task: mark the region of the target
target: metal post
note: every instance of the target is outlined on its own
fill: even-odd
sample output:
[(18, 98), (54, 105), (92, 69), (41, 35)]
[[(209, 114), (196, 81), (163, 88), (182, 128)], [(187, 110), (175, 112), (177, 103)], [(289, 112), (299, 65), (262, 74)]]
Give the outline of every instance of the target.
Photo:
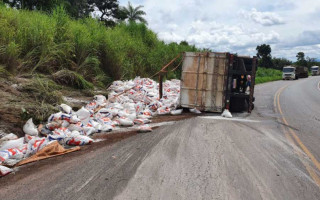
[(159, 99), (161, 99), (163, 95), (163, 74), (164, 73), (160, 72), (159, 79)]

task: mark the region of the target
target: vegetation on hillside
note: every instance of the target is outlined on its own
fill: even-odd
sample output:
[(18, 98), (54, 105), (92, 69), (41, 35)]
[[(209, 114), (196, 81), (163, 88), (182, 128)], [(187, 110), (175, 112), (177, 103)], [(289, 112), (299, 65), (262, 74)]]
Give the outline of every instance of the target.
[[(43, 13), (39, 11), (17, 10), (0, 6), (0, 65), (3, 65), (7, 71), (13, 74), (23, 74), (27, 73), (31, 74), (40, 73), (48, 75), (57, 75), (58, 71), (65, 70), (74, 71), (78, 77), (100, 86), (108, 85), (111, 81), (121, 79), (129, 79), (139, 75), (146, 77), (151, 76), (167, 63), (181, 52), (186, 51), (197, 51), (196, 47), (185, 44), (181, 44), (173, 43), (167, 44), (158, 39), (157, 35), (153, 32), (143, 23), (138, 23), (131, 21), (128, 23), (121, 23), (113, 28), (106, 28), (104, 24), (92, 18), (88, 18), (76, 20), (71, 19), (63, 7), (58, 7), (49, 15)], [(172, 77), (176, 77), (176, 74), (171, 74)], [(57, 80), (56, 76), (53, 80)]]
[(259, 67), (256, 73), (256, 77), (255, 82), (257, 84), (259, 84), (272, 81), (281, 80), (282, 78), (282, 71), (276, 69), (272, 69)]

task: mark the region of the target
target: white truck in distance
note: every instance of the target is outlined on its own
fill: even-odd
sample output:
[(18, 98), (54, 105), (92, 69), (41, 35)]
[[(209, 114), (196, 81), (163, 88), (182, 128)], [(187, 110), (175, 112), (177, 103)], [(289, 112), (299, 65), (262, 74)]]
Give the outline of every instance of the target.
[(311, 68), (311, 72), (312, 76), (320, 75), (320, 71), (319, 66), (312, 66)]
[(291, 80), (289, 79), (293, 80), (298, 78), (298, 76), (296, 74), (296, 68), (291, 66), (285, 66), (287, 67), (283, 67), (282, 79), (285, 80)]

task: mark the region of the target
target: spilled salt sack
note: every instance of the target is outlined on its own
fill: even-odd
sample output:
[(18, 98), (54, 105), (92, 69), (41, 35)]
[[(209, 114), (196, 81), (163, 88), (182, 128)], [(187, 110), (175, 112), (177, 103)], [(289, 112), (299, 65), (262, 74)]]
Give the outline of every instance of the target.
[(27, 144), (24, 144), (24, 145), (18, 148), (12, 148), (0, 151), (0, 164), (5, 163), (10, 159), (22, 160), (27, 149)]
[(148, 125), (143, 125), (138, 127), (138, 132), (141, 133), (151, 132), (152, 130), (152, 128)]
[(170, 108), (166, 107), (160, 107), (159, 109), (158, 107), (157, 114), (162, 115), (169, 114), (170, 112)]
[(194, 108), (193, 109), (189, 109), (190, 112), (197, 114), (201, 114), (201, 111), (197, 110), (199, 109)]
[(1, 138), (0, 141), (14, 140), (19, 138), (18, 137), (18, 136), (12, 133), (9, 134)]
[(80, 146), (88, 144), (90, 144), (94, 141), (92, 139), (86, 136), (80, 135), (73, 137), (66, 137), (64, 140), (65, 144), (72, 146)]
[(67, 114), (71, 114), (72, 110), (73, 109), (69, 106), (65, 104), (61, 104), (59, 107), (59, 110)]
[(118, 115), (119, 109), (114, 108), (110, 108), (109, 111), (112, 115), (113, 116), (114, 116)]
[(183, 109), (178, 109), (180, 110), (174, 110), (169, 113), (172, 115), (181, 115), (183, 111)]
[(225, 109), (222, 114), (221, 116), (227, 118), (232, 118), (232, 115), (228, 109)]
[(4, 150), (14, 148), (21, 148), (23, 146), (24, 142), (24, 138), (22, 137), (20, 138), (15, 140), (11, 140), (3, 142), (0, 147), (0, 150)]
[(119, 126), (120, 126), (120, 122), (116, 119), (112, 121), (111, 125), (112, 127)]
[(33, 136), (26, 134), (25, 134), (24, 138), (24, 142), (27, 143), (31, 140), (35, 138), (37, 136)]
[(135, 109), (137, 114), (143, 111), (144, 107), (145, 107), (143, 103), (139, 102), (135, 104)]
[(96, 109), (98, 105), (97, 104), (96, 102), (91, 102), (89, 103), (84, 107), (88, 110), (92, 110)]
[(70, 121), (70, 123), (75, 123), (73, 124), (80, 122), (81, 121), (76, 115), (72, 115), (74, 116), (71, 116)]
[(59, 121), (53, 121), (47, 124), (46, 123), (46, 128), (47, 128), (52, 131), (58, 128), (60, 128), (63, 122), (62, 120), (57, 120)]
[(128, 118), (122, 117), (120, 118), (119, 119), (120, 125), (123, 126), (133, 126), (134, 125), (132, 120)]
[(3, 176), (4, 176), (12, 172), (14, 171), (10, 168), (6, 168), (8, 167), (2, 166), (0, 164), (0, 177)]
[(84, 126), (81, 122), (76, 123), (78, 124), (73, 124), (69, 125), (68, 129), (71, 131), (82, 131)]
[(57, 135), (64, 136), (68, 135), (71, 131), (70, 129), (61, 127), (62, 128), (55, 129), (52, 133), (54, 134), (52, 135)]
[(108, 110), (110, 109), (104, 108), (103, 108), (99, 110), (98, 114), (100, 117), (104, 117), (113, 118), (113, 114)]
[(101, 128), (101, 124), (95, 120), (91, 120), (90, 119), (89, 124), (93, 125), (91, 126), (97, 130), (99, 130)]
[(46, 146), (48, 144), (48, 140), (45, 138), (35, 138), (31, 140), (28, 143), (27, 150), (25, 156), (26, 157), (28, 157), (36, 153)]
[(84, 132), (86, 136), (92, 135), (92, 134), (97, 132), (95, 128), (86, 126), (86, 127), (83, 128)]
[(81, 109), (76, 112), (76, 114), (83, 124), (85, 125), (89, 122), (90, 116), (91, 115), (89, 111), (90, 110), (88, 110), (83, 107)]
[(66, 128), (67, 127), (71, 124), (67, 121), (65, 120), (63, 120), (61, 126), (62, 127)]
[(127, 115), (127, 119), (128, 118), (133, 121), (134, 120), (137, 118), (135, 111), (134, 113)]
[(61, 144), (65, 144), (62, 142), (60, 141), (62, 141), (66, 138), (64, 137), (68, 137), (65, 135), (57, 135), (53, 134), (55, 135), (48, 135), (47, 137), (48, 141), (51, 141), (49, 142), (53, 141), (57, 141)]
[(38, 136), (38, 131), (32, 120), (32, 118), (30, 118), (23, 127), (23, 129), (24, 133), (32, 136)]
[(23, 159), (8, 159), (2, 164), (9, 167), (14, 167), (14, 165), (15, 165), (21, 161)]
[(113, 127), (111, 125), (105, 124), (106, 125), (102, 125), (100, 129), (99, 130), (99, 131), (104, 132), (109, 132), (113, 130)]
[(135, 124), (142, 125), (147, 124), (151, 122), (151, 120), (147, 119), (135, 119), (134, 122)]
[(51, 114), (49, 118), (48, 119), (48, 123), (55, 121), (61, 120), (61, 115), (64, 113), (60, 112), (59, 113)]
[(94, 101), (98, 103), (98, 104), (102, 104), (106, 102), (106, 97), (102, 95), (95, 95), (94, 97)]
[(73, 131), (67, 135), (69, 136), (67, 137), (76, 137), (81, 135), (82, 134), (78, 131)]
[(111, 119), (107, 117), (102, 117), (104, 118), (100, 118), (98, 119), (98, 123), (100, 123), (102, 125), (111, 125), (112, 124), (112, 120)]
[(118, 113), (118, 116), (121, 117), (126, 117), (124, 118), (128, 117), (129, 114), (126, 109), (125, 111), (120, 110)]
[(153, 116), (143, 114), (139, 114), (138, 117), (138, 119), (149, 119)]
[(157, 101), (155, 101), (151, 103), (148, 105), (148, 107), (150, 110), (151, 111), (155, 112), (155, 111), (159, 110), (157, 109), (163, 105), (159, 102)]

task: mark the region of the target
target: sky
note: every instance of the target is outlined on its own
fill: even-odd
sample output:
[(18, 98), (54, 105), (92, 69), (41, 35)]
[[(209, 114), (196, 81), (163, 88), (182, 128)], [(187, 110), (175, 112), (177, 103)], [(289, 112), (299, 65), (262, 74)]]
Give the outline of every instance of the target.
[[(148, 20), (148, 27), (157, 33), (158, 37), (166, 42), (179, 42), (185, 40), (189, 43), (201, 48), (209, 48), (216, 52), (229, 52), (252, 56), (256, 54), (256, 46), (265, 43), (271, 45), (273, 57), (283, 57), (295, 61), (297, 52), (303, 51), (307, 57), (320, 59), (320, 0), (232, 0), (130, 0), (134, 6), (140, 5), (144, 6), (143, 10), (148, 14), (144, 17)], [(127, 6), (128, 0), (120, 0), (120, 5)]]

